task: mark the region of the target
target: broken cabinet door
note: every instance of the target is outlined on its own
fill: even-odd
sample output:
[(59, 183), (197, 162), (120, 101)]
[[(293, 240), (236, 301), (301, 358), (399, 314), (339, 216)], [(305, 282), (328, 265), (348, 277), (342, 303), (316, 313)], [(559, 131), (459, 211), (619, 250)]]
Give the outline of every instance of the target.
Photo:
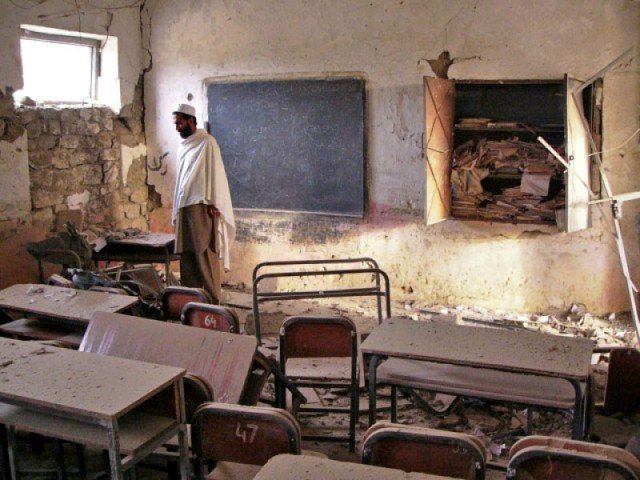
[(566, 152), (569, 168), (565, 174), (566, 194), (566, 216), (565, 229), (568, 233), (588, 228), (590, 224), (589, 202), (590, 198), (590, 145), (588, 125), (585, 115), (582, 98), (583, 90), (574, 95), (574, 89), (582, 87), (584, 83), (565, 74), (566, 88)]
[(451, 206), (451, 170), (453, 151), (453, 139), (455, 87), (454, 81), (450, 80), (431, 77), (424, 77), (425, 117), (425, 144), (426, 190), (425, 221), (429, 225), (446, 219), (450, 216)]

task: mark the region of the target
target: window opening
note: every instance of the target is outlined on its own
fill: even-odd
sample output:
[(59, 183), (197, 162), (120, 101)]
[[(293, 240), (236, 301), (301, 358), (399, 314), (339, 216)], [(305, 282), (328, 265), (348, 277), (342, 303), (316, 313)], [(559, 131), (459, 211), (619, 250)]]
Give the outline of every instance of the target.
[(22, 91), (17, 92), (16, 99), (27, 96), (40, 103), (91, 103), (97, 99), (97, 79), (100, 73), (100, 40), (39, 32), (23, 29), (20, 42), (23, 71), (24, 87)]

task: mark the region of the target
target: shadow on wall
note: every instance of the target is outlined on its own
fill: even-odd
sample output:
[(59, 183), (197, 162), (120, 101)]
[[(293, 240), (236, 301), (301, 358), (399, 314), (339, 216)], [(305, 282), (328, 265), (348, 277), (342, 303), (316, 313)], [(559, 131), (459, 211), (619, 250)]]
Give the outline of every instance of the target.
[[(44, 240), (48, 233), (45, 228), (28, 227), (19, 230), (13, 235), (0, 243), (0, 289), (5, 288), (18, 283), (38, 283), (39, 278), (37, 262), (27, 251), (25, 246), (27, 242), (38, 242)], [(45, 278), (54, 273), (60, 268), (53, 265), (45, 264)]]

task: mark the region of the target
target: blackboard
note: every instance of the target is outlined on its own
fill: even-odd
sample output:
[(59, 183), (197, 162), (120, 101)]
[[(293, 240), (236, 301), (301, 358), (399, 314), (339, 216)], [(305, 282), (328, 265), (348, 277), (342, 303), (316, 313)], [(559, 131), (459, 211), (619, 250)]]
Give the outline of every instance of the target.
[(207, 88), (209, 132), (218, 140), (227, 174), (234, 208), (274, 210), (354, 216), (363, 217), (365, 197), (364, 83), (363, 79), (323, 79), (248, 81), (229, 83), (210, 83)]

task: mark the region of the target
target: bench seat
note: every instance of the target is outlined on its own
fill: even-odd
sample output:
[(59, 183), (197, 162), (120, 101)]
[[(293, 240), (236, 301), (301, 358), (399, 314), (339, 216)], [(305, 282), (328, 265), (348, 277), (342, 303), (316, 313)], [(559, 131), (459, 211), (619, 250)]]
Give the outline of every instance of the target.
[(408, 359), (390, 358), (378, 367), (376, 375), (378, 384), (383, 384), (493, 400), (560, 409), (573, 409), (575, 404), (576, 392), (570, 382), (560, 378), (500, 371), (489, 369), (455, 365)]

